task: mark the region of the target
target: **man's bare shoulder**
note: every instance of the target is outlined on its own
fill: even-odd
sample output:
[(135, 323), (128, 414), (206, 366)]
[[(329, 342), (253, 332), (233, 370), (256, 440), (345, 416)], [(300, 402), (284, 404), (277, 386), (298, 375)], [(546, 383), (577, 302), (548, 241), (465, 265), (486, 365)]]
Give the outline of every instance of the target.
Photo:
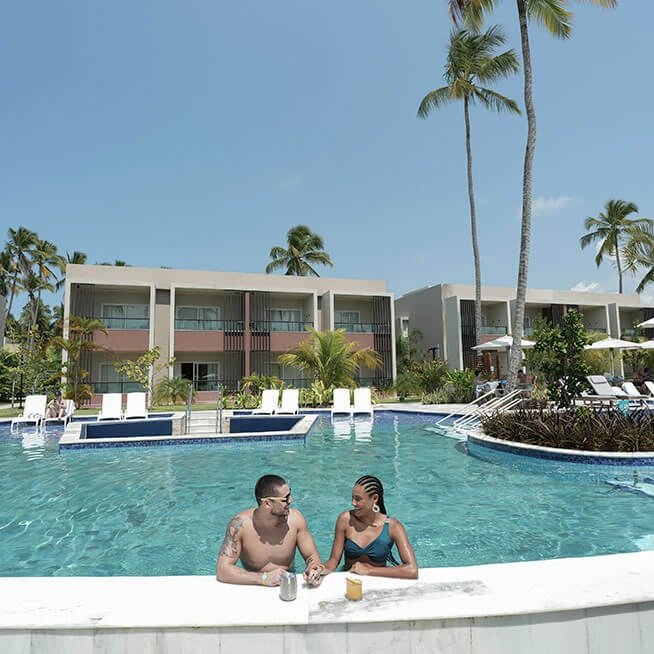
[(292, 508), (291, 507), (287, 521), (290, 527), (301, 529), (307, 527), (307, 523), (306, 519), (300, 510)]

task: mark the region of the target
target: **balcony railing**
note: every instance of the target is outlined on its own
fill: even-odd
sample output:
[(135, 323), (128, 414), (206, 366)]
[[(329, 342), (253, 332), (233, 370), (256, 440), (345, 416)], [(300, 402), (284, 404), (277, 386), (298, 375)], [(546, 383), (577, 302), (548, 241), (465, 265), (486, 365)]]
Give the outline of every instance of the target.
[(101, 320), (107, 329), (118, 330), (149, 330), (150, 324), (149, 318), (134, 318), (112, 317), (101, 317), (97, 320)]
[(112, 393), (144, 392), (146, 390), (139, 382), (125, 381), (113, 381), (109, 382), (91, 381), (89, 384), (93, 393), (97, 394)]
[(481, 335), (503, 335), (507, 333), (507, 326), (481, 326)]
[(231, 331), (242, 332), (244, 323), (239, 320), (213, 320), (191, 319), (175, 319), (175, 329), (182, 331)]
[(387, 334), (391, 334), (391, 325), (388, 323), (361, 323), (339, 322), (335, 322), (334, 327), (336, 329), (345, 329), (346, 332), (351, 333), (364, 333)]
[(282, 332), (305, 332), (308, 328), (313, 327), (313, 322), (309, 321), (256, 321), (250, 323), (250, 332), (255, 333)]

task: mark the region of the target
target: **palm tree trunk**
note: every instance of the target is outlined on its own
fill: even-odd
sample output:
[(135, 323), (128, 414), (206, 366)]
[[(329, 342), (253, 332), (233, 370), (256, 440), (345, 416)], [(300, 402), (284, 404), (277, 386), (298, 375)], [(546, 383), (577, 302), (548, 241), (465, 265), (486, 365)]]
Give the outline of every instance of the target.
[[(474, 311), (475, 345), (481, 344), (481, 274), (477, 232), (476, 212), (473, 185), (471, 141), (471, 136), (469, 112), (469, 100), (466, 95), (464, 98), (464, 109), (466, 140), (467, 168), (467, 179), (470, 210), (471, 232), (473, 255), (475, 274), (475, 298)], [(481, 351), (476, 355), (481, 358)]]
[(623, 278), (622, 274), (620, 258), (619, 249), (619, 236), (616, 232), (615, 245), (616, 267), (617, 267), (619, 282), (619, 293), (622, 294), (623, 292)]
[(516, 292), (515, 315), (513, 329), (513, 343), (510, 351), (509, 366), (507, 384), (509, 390), (513, 390), (516, 385), (518, 372), (522, 364), (522, 348), (521, 344), (524, 328), (524, 324), (531, 231), (531, 209), (533, 165), (536, 137), (536, 118), (533, 100), (532, 77), (532, 71), (525, 0), (517, 0), (517, 5), (520, 29), (523, 63), (525, 108), (527, 117), (528, 130), (524, 161), (523, 180), (522, 221), (517, 287)]

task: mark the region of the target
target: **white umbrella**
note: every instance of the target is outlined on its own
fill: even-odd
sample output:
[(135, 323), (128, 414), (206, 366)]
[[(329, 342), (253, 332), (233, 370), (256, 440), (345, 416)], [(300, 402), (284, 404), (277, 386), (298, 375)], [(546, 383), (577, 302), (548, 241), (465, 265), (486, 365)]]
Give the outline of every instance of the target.
[[(513, 338), (509, 335), (505, 335), (489, 341), (472, 347), (471, 349), (483, 351), (490, 350), (509, 350), (513, 343)], [(524, 348), (532, 347), (537, 343), (523, 338), (520, 345)]]
[(609, 337), (584, 346), (584, 349), (589, 350), (604, 350), (608, 349), (610, 353), (611, 374), (615, 377), (614, 372), (613, 354), (614, 350), (623, 350), (640, 349), (641, 345), (637, 343)]
[(638, 324), (638, 327), (647, 328), (649, 328), (654, 327), (654, 318), (651, 318), (647, 320)]

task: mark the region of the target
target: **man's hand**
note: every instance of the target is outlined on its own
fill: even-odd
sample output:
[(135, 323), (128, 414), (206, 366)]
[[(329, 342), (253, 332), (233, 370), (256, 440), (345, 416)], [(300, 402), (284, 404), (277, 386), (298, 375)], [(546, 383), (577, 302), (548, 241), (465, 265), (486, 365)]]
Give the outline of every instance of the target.
[(370, 564), (362, 562), (354, 562), (350, 569), (350, 572), (361, 575), (368, 575), (370, 571), (375, 567)]
[(321, 574), (324, 568), (324, 565), (317, 563), (315, 563), (305, 570), (303, 577), (306, 582), (313, 586), (317, 586), (321, 583), (322, 579)]
[(267, 575), (263, 585), (268, 586), (279, 586), (281, 583), (281, 579), (282, 573), (286, 571), (284, 568), (276, 568), (271, 571), (266, 571)]

